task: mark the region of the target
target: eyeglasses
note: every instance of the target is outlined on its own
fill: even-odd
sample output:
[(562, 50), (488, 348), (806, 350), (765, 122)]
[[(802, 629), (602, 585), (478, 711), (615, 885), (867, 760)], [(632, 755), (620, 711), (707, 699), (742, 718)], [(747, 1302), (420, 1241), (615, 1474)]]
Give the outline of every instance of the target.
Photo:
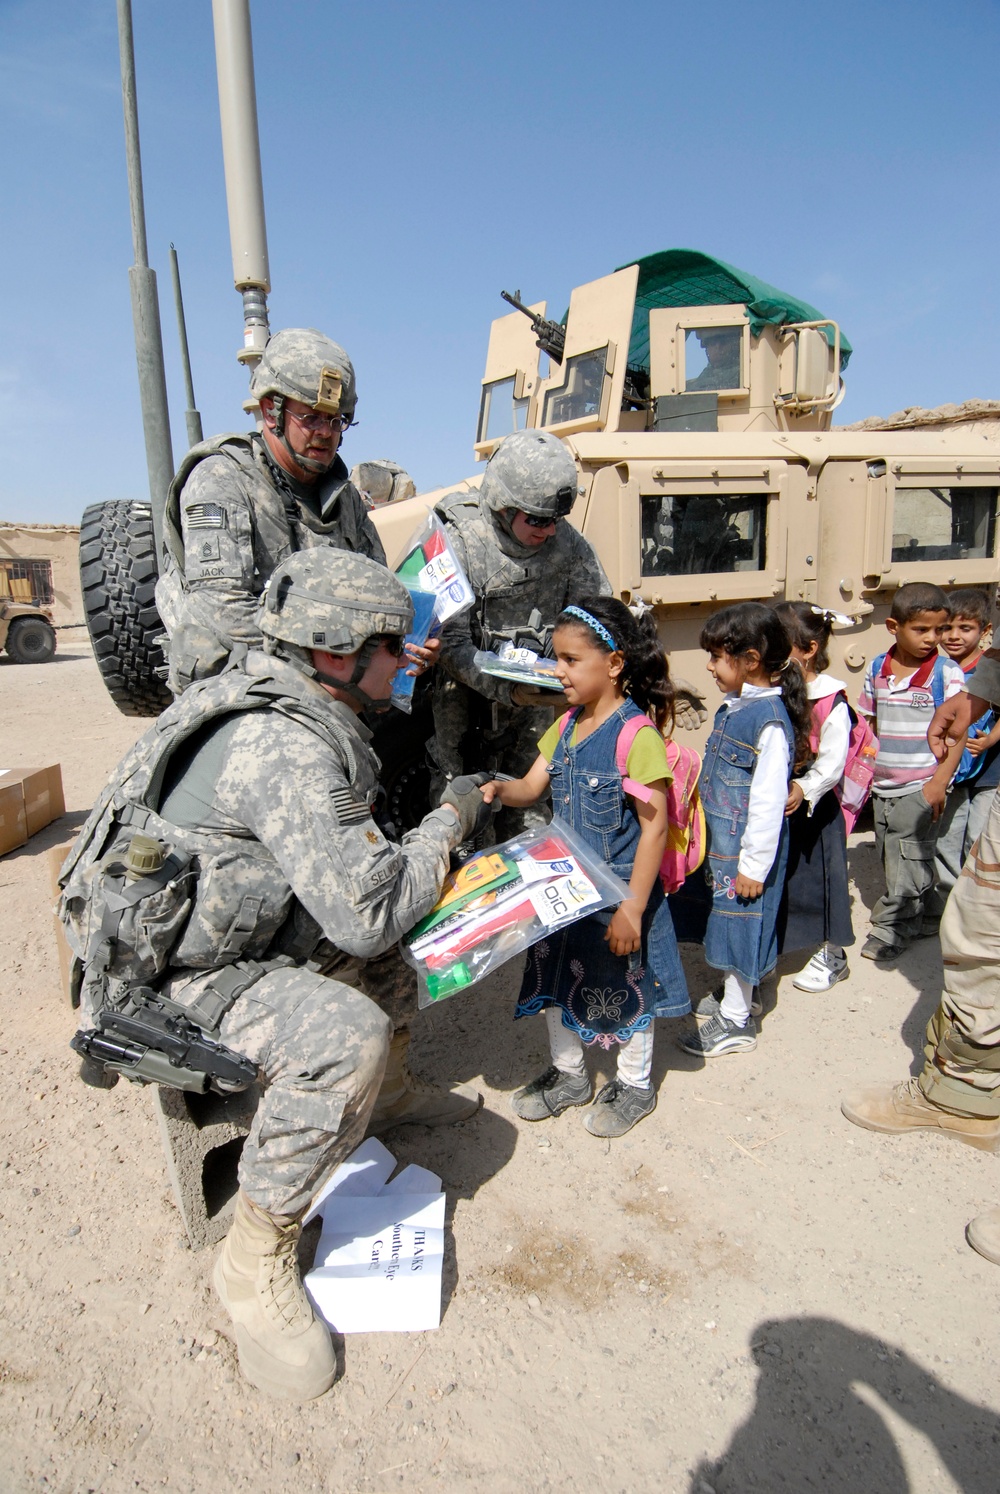
[(385, 646), (388, 653), (392, 656), (397, 658), (401, 657), (404, 651), (405, 643), (405, 638), (401, 635), (393, 635), (380, 635), (380, 640)]
[(302, 414), (286, 408), (286, 415), (294, 419), (299, 426), (310, 433), (315, 433), (328, 430), (332, 433), (339, 433), (349, 428), (352, 422), (350, 417), (338, 414), (332, 415), (312, 411), (306, 414)]
[(522, 511), (522, 517), (527, 527), (539, 530), (551, 527), (555, 527), (558, 521), (557, 516), (543, 516), (530, 514)]

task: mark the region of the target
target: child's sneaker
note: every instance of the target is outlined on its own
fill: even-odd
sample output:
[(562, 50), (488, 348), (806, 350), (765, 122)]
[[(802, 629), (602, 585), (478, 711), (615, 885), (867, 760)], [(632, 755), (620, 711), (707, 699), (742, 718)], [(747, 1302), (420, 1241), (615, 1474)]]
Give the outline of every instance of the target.
[(579, 1077), (565, 1073), (553, 1065), (526, 1086), (515, 1092), (511, 1098), (512, 1109), (521, 1118), (531, 1121), (538, 1121), (557, 1116), (569, 1107), (587, 1104), (591, 1098), (593, 1088), (588, 1074)]
[(723, 1016), (720, 1011), (708, 1019), (694, 1032), (685, 1033), (677, 1039), (677, 1046), (693, 1056), (706, 1058), (720, 1056), (730, 1053), (754, 1050), (757, 1042), (757, 1028), (752, 1017), (748, 1018), (747, 1026), (741, 1027)]
[(842, 954), (834, 955), (825, 944), (813, 956), (806, 965), (794, 978), (792, 983), (795, 988), (810, 993), (819, 993), (827, 991), (838, 982), (847, 978), (850, 974), (846, 956)]
[[(702, 998), (694, 1009), (694, 1015), (700, 1019), (709, 1018), (718, 1014), (724, 994), (724, 988), (722, 984)], [(762, 1005), (759, 986), (755, 985), (752, 992), (750, 1011), (751, 1017), (759, 1017), (762, 1013)]]
[(602, 1088), (584, 1121), (585, 1128), (593, 1135), (602, 1138), (616, 1138), (622, 1136), (653, 1110), (657, 1103), (655, 1090), (651, 1085), (645, 1089), (630, 1085), (616, 1078)]

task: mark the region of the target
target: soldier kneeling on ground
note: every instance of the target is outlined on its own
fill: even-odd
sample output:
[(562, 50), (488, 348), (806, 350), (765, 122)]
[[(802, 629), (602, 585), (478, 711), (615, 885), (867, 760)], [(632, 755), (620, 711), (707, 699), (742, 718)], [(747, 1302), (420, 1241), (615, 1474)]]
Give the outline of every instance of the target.
[[(369, 1130), (394, 1031), (415, 1003), (415, 980), (393, 946), (436, 901), (453, 850), (488, 814), (479, 791), (461, 783), (397, 845), (387, 840), (372, 817), (379, 766), (359, 713), (387, 701), (413, 607), (408, 592), (382, 565), (330, 548), (293, 554), (273, 575), (261, 607), (262, 648), (194, 686), (164, 712), (113, 773), (62, 869), (60, 913), (72, 951), (84, 1027), (74, 1040), (90, 1083), (113, 1085), (120, 1073), (192, 1089), (238, 1090), (256, 1079), (264, 1089), (240, 1162), (236, 1216), (215, 1267), (215, 1286), (234, 1323), (241, 1369), (258, 1389), (304, 1401), (322, 1395), (335, 1381), (335, 1359), (328, 1329), (313, 1313), (300, 1280), (295, 1253), (303, 1214), (322, 1183)], [(382, 1102), (380, 1130), (394, 1123), (403, 1076), (396, 1074)], [(479, 1096), (445, 1096), (455, 1120), (476, 1112)]]

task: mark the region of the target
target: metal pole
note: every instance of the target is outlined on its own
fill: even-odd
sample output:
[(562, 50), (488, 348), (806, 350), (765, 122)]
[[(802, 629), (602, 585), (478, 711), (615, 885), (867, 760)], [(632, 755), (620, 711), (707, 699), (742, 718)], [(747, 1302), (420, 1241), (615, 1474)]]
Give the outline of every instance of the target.
[(156, 554), (159, 561), (162, 533), (162, 521), (167, 493), (174, 471), (155, 271), (149, 268), (145, 224), (137, 111), (131, 0), (117, 0), (126, 153), (134, 260), (129, 275), (138, 374)]
[(235, 288), (242, 294), (244, 315), (244, 347), (237, 355), (239, 361), (252, 366), (258, 362), (269, 337), (267, 300), (270, 284), (254, 76), (249, 0), (212, 0), (222, 138)]
[(183, 373), (187, 400), (185, 419), (189, 446), (193, 447), (203, 441), (203, 432), (200, 413), (195, 406), (195, 399), (179, 270), (178, 257), (172, 242), (169, 249)]

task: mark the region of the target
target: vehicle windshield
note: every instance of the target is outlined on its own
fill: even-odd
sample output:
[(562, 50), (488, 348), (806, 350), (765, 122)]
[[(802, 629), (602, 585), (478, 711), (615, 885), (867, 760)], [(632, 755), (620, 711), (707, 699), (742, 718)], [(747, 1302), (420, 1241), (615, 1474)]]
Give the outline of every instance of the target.
[(765, 558), (767, 494), (727, 494), (703, 495), (647, 495), (642, 497), (642, 574), (649, 576), (663, 576), (764, 570)]
[(724, 391), (740, 389), (743, 385), (741, 364), (742, 332), (741, 327), (709, 326), (688, 329), (685, 334), (684, 364), (685, 376), (685, 391)]
[(997, 487), (962, 487), (896, 488), (891, 559), (895, 562), (990, 558), (994, 556), (997, 503), (1000, 492)]
[(600, 415), (607, 359), (607, 347), (570, 357), (565, 362), (563, 384), (546, 392), (541, 425), (548, 426)]

